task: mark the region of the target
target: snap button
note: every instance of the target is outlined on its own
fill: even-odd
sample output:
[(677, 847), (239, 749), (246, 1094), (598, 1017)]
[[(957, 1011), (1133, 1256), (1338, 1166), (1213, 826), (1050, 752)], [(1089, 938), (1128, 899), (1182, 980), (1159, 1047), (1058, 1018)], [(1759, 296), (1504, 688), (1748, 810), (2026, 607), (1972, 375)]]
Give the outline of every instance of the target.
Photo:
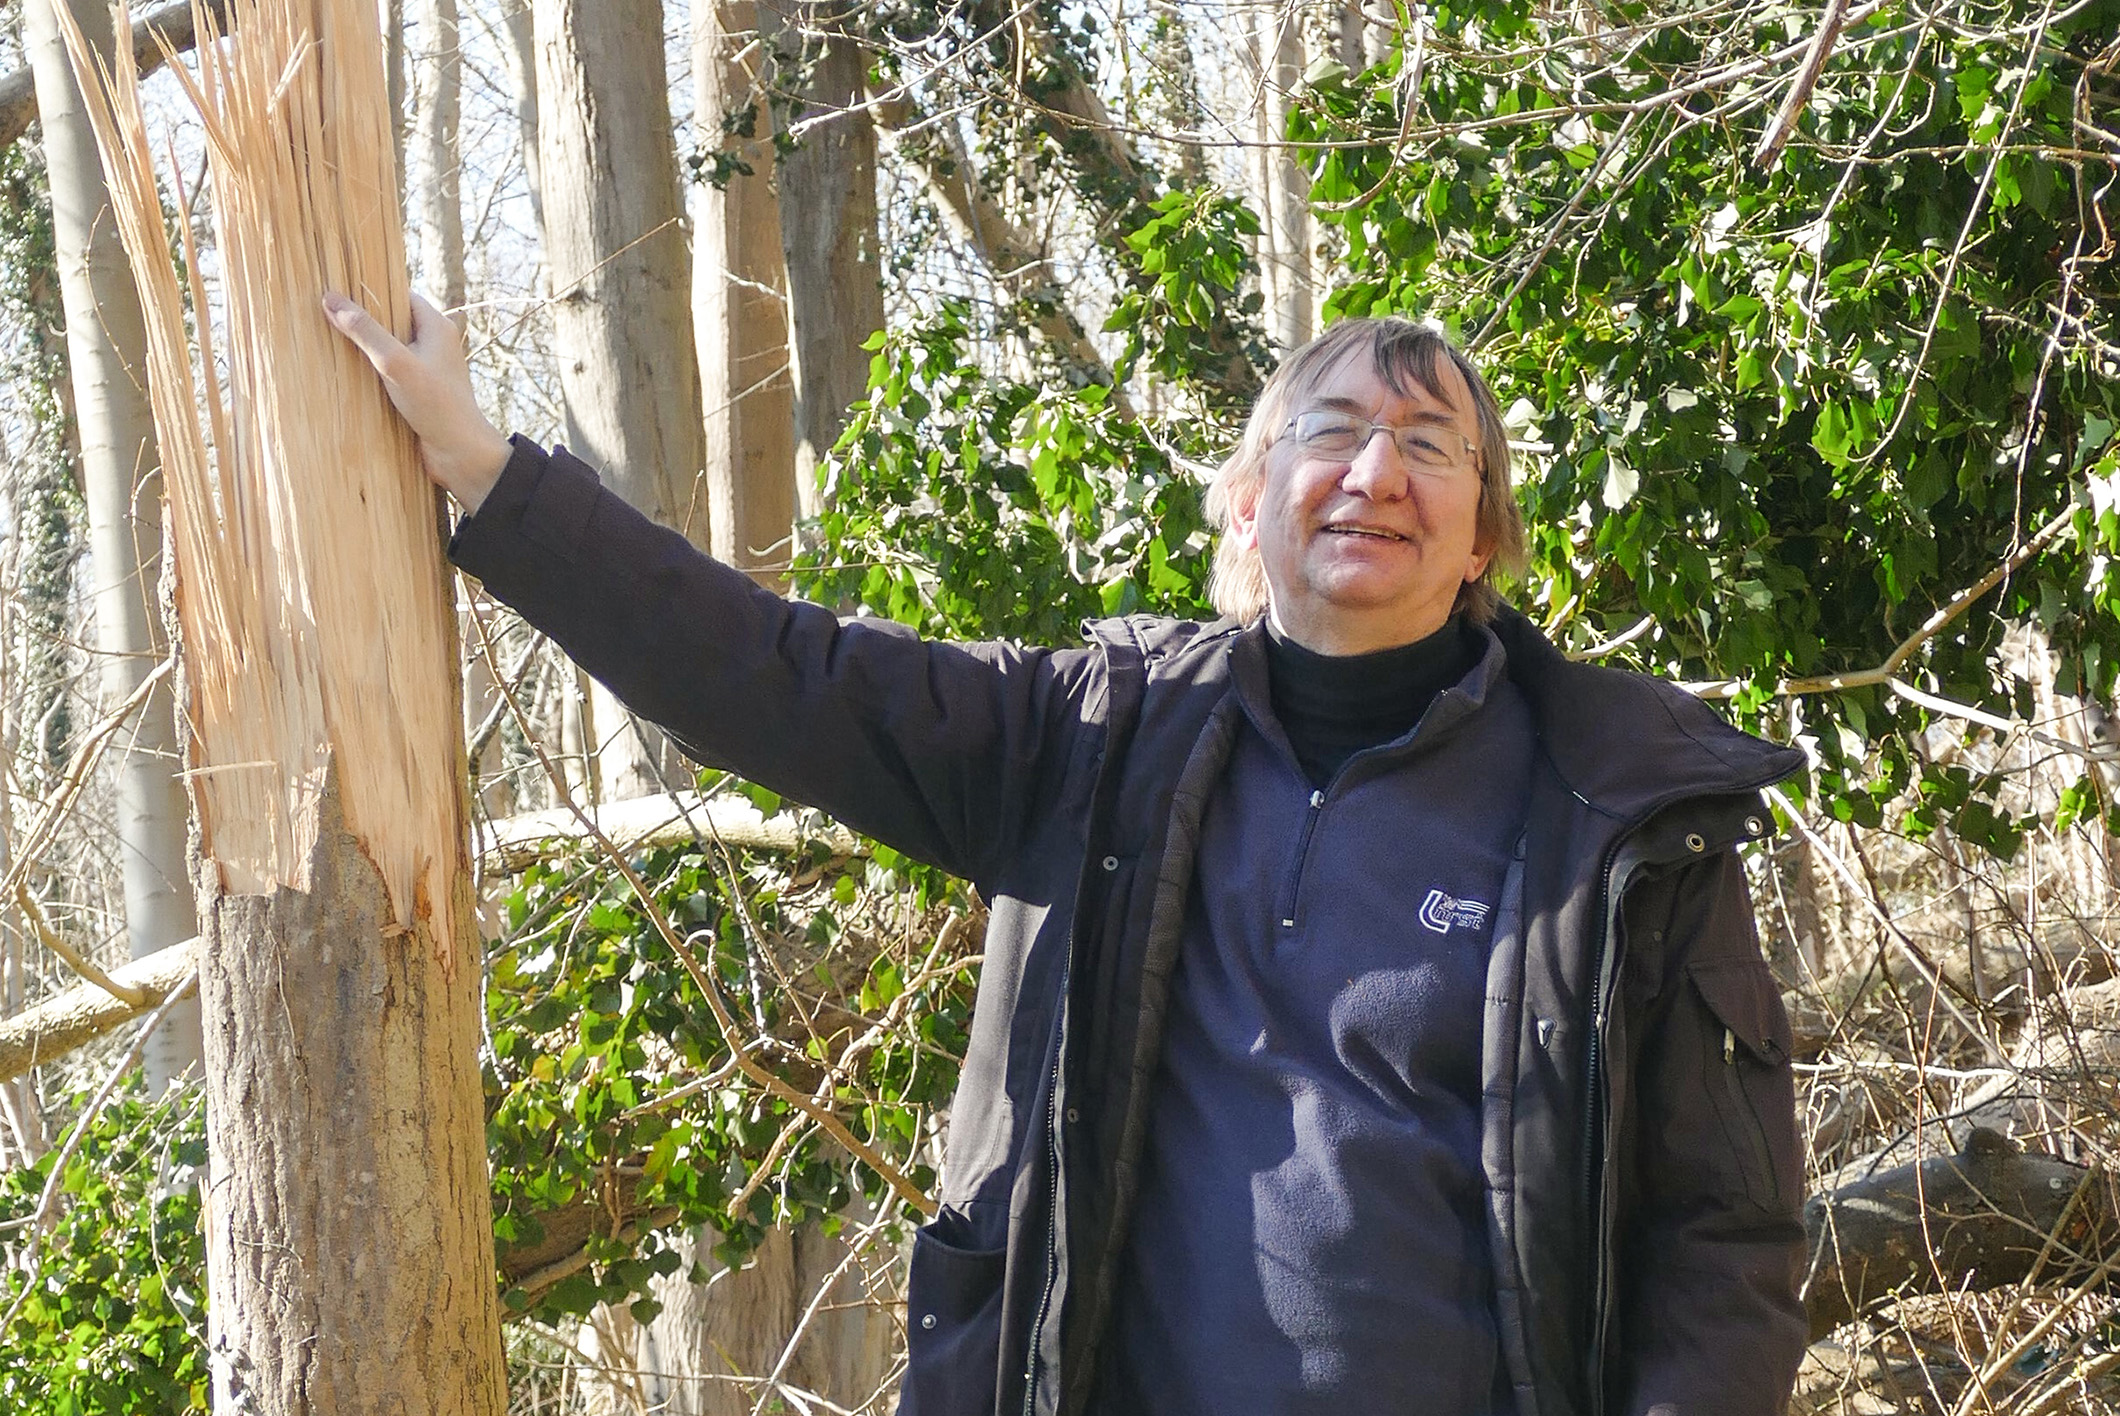
[(1699, 833), (1689, 833), (1685, 838), (1685, 844), (1690, 851), (1697, 853), (1702, 852), (1705, 848), (1705, 840)]
[(1116, 855), (1106, 855), (1101, 863), (1103, 869), (1108, 872), (1115, 871), (1120, 863)]
[(1745, 827), (1748, 833), (1756, 836), (1764, 833), (1766, 829), (1764, 822), (1758, 817), (1754, 816), (1746, 818)]
[(920, 1325), (923, 1330), (932, 1330), (936, 1325), (936, 1316), (932, 1313), (927, 1313), (922, 1316), (920, 1320)]
[(1080, 1118), (1080, 1113), (1078, 1108), (1071, 1106), (1065, 1110), (1065, 1118), (1068, 1123), (1073, 1124), (1079, 1122)]

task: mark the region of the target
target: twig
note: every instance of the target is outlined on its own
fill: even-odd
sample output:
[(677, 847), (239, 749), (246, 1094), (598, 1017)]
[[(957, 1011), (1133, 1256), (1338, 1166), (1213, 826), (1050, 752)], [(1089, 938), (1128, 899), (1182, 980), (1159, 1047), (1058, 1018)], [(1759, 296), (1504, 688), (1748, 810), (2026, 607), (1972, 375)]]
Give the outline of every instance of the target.
[(2120, 749), (2087, 747), (2039, 730), (2022, 721), (2008, 718), (1915, 688), (1895, 676), (1884, 681), (1893, 693), (1935, 713), (1976, 723), (2008, 736), (2021, 735), (2094, 763), (2120, 761)]
[(1783, 102), (1755, 150), (1753, 161), (1761, 170), (1771, 170), (1788, 138), (1794, 131), (1798, 117), (1806, 104), (1847, 18), (1848, 0), (1828, 0), (1828, 6), (1802, 66)]
[[(1928, 618), (1919, 628), (1900, 642), (1881, 664), (1873, 668), (1783, 681), (1774, 690), (1775, 697), (1792, 697), (1882, 684), (1890, 680), (1911, 655), (2001, 581), (2032, 558), (2072, 522), (2077, 509), (2072, 506), (2050, 520), (2001, 562)], [(1743, 686), (1740, 680), (1724, 679), (1679, 684), (1689, 693), (1710, 700), (1733, 698)]]
[(1603, 657), (1636, 640), (1653, 628), (1656, 622), (1654, 615), (1645, 615), (1638, 622), (1617, 636), (1587, 648), (1567, 651), (1564, 656), (1571, 661), (1583, 662)]
[(84, 789), (88, 777), (110, 741), (173, 668), (174, 659), (165, 657), (133, 690), (121, 704), (94, 727), (77, 748), (61, 774), (57, 790), (49, 796), (44, 809), (16, 844), (16, 855), (0, 882), (0, 894), (12, 895), (38, 859), (61, 820)]
[(15, 887), (15, 897), (40, 941), (80, 976), (129, 1006), (138, 1009), (147, 1005), (149, 995), (143, 990), (118, 983), (87, 957), (72, 948), (54, 928), (25, 883), (18, 881)]

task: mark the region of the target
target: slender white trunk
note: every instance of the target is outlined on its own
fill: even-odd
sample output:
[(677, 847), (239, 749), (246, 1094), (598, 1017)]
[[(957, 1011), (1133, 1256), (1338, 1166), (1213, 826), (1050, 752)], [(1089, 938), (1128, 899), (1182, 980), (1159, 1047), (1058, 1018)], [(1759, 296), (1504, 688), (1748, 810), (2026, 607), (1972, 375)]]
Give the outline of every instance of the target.
[[(823, 510), (815, 473), (846, 423), (849, 406), (866, 395), (869, 355), (861, 346), (884, 322), (878, 242), (875, 132), (865, 103), (866, 54), (847, 39), (834, 37), (810, 55), (802, 119), (814, 122), (779, 163), (781, 232), (787, 270), (796, 401), (796, 465), (798, 493), (805, 517)], [(763, 0), (758, 7), (762, 24), (772, 17), (785, 29), (779, 45), (791, 51), (802, 47), (793, 31), (806, 28), (814, 35), (845, 23), (845, 7), (822, 0)]]
[(1288, 0), (1265, 0), (1253, 12), (1252, 46), (1260, 89), (1253, 117), (1259, 145), (1253, 165), (1262, 225), (1258, 246), (1267, 329), (1284, 351), (1300, 346), (1315, 335), (1315, 306), (1310, 250), (1313, 240), (1307, 202), (1310, 180), (1298, 157), (1286, 145), (1287, 124), (1305, 65), (1303, 36), (1298, 9)]
[[(665, 76), (660, 5), (652, 0), (537, 0), (533, 6), (539, 112), (538, 129), (546, 259), (552, 286), (555, 345), (565, 399), (568, 442), (630, 505), (708, 545), (699, 375), (690, 315), (690, 263), (678, 194), (674, 143)], [(603, 792), (615, 800), (662, 790), (678, 764), (656, 730), (631, 721), (615, 698), (599, 687), (591, 694), (591, 722)]]
[(514, 86), (516, 119), (533, 219), (542, 241), (543, 225), (542, 194), (538, 145), (538, 94), (534, 26), (530, 0), (507, 0), (502, 18), (507, 46), (505, 54)]
[[(128, 698), (165, 652), (155, 592), (161, 553), (161, 488), (159, 459), (145, 385), (146, 334), (140, 301), (113, 221), (104, 174), (52, 5), (65, 2), (99, 54), (112, 54), (112, 12), (98, 0), (27, 0), (23, 16), (43, 131), (93, 559), (93, 602), (105, 702), (116, 704)], [(114, 779), (116, 843), (122, 875), (130, 955), (140, 958), (197, 932), (185, 867), (187, 808), (179, 780), (172, 698), (165, 688), (150, 695), (125, 733)], [(147, 1046), (142, 1063), (155, 1091), (200, 1059), (199, 1004), (190, 1000), (172, 1011)]]
[(425, 288), (448, 310), (458, 309), (465, 301), (465, 255), (460, 193), (459, 123), (461, 86), (461, 65), (457, 0), (407, 0), (407, 19), (412, 49), (412, 99), (407, 125), (410, 131), (408, 180), (416, 239), (416, 271)]
[[(693, 53), (698, 137), (703, 151), (726, 152), (751, 171), (732, 175), (724, 189), (702, 181), (692, 191), (694, 320), (704, 405), (705, 457), (714, 556), (757, 573), (767, 583), (782, 582), (798, 503), (794, 434), (794, 392), (788, 343), (787, 278), (779, 210), (772, 186), (774, 153), (766, 94), (757, 80), (757, 49), (737, 57), (756, 32), (756, 5), (735, 0), (695, 0)], [(756, 103), (753, 135), (723, 144), (722, 117)]]

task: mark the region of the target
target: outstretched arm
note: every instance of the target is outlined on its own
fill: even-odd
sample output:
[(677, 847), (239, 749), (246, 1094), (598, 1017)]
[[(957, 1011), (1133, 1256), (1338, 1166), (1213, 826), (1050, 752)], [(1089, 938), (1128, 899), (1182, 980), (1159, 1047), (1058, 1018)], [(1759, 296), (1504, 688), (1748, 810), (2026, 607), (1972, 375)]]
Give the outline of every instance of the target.
[(327, 301), (326, 314), (366, 353), (417, 436), (427, 473), (471, 512), (459, 526), (451, 556), (640, 714), (668, 729), (692, 756), (820, 808), (904, 852), (984, 884), (1010, 859), (1028, 824), (1050, 808), (1076, 761), (1095, 694), (1087, 653), (921, 641), (897, 625), (866, 619), (843, 621), (821, 607), (781, 599), (644, 517), (600, 485), (594, 471), (570, 456), (503, 438), (477, 409), (456, 329), (433, 305), (415, 300), (414, 339), (403, 344), (351, 303)]

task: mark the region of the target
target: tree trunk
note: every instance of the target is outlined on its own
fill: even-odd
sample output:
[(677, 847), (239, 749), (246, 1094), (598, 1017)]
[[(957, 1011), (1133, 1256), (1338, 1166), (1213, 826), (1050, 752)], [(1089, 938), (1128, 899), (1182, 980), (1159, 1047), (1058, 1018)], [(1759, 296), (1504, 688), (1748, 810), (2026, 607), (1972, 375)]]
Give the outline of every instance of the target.
[[(738, 51), (756, 32), (757, 6), (737, 0), (695, 0), (693, 55), (700, 150), (728, 155), (750, 172), (733, 171), (724, 189), (702, 180), (693, 187), (694, 315), (704, 406), (705, 456), (713, 556), (756, 574), (763, 583), (782, 588), (798, 503), (794, 434), (794, 386), (789, 366), (787, 280), (780, 215), (773, 192), (772, 114), (750, 64), (738, 61)], [(723, 116), (753, 106), (752, 135), (724, 137)]]
[(458, 310), (465, 302), (465, 256), (460, 194), (459, 122), (461, 94), (461, 66), (457, 0), (408, 0), (407, 20), (413, 43), (412, 94), (408, 123), (411, 135), (408, 177), (416, 234), (416, 271), (425, 288), (448, 310)]
[(507, 44), (505, 55), (515, 89), (515, 111), (532, 217), (542, 240), (544, 223), (538, 146), (538, 94), (534, 24), (530, 0), (507, 0), (502, 19)]
[[(846, 1242), (809, 1223), (794, 1231), (770, 1229), (741, 1270), (720, 1270), (706, 1285), (687, 1282), (684, 1271), (657, 1281), (653, 1293), (666, 1306), (635, 1342), (648, 1410), (662, 1416), (747, 1416), (758, 1408), (768, 1383), (778, 1383), (846, 1409), (862, 1409), (890, 1369), (890, 1325), (880, 1306), (865, 1302), (858, 1266), (840, 1268), (847, 1255)], [(678, 1252), (713, 1269), (714, 1231), (704, 1229), (686, 1237)], [(792, 1399), (766, 1399), (764, 1409), (805, 1409)]]
[[(62, 0), (28, 0), (23, 13), (25, 42), (34, 69), (52, 200), (55, 253), (62, 293), (94, 568), (92, 592), (105, 702), (127, 700), (166, 651), (155, 599), (161, 553), (161, 488), (159, 460), (145, 386), (146, 332), (140, 303), (110, 211), (107, 184), (52, 6)], [(122, 873), (129, 952), (136, 959), (193, 936), (197, 926), (185, 882), (186, 804), (178, 777), (173, 698), (165, 687), (151, 694), (124, 732), (125, 749), (114, 767), (115, 843)], [(158, 1091), (200, 1058), (199, 1007), (194, 999), (173, 1009), (146, 1047), (142, 1061), (151, 1091)], [(65, 0), (96, 53), (108, 61), (114, 50), (111, 11), (98, 0)]]
[[(652, 0), (534, 0), (533, 15), (537, 62), (539, 169), (556, 350), (565, 400), (568, 442), (631, 506), (707, 545), (707, 504), (698, 483), (704, 464), (699, 375), (689, 308), (689, 275), (663, 57), (661, 8)], [(591, 694), (589, 719), (603, 794), (622, 799), (664, 789), (679, 763), (658, 731), (632, 719), (600, 685)]]
[(1261, 221), (1258, 251), (1267, 330), (1281, 350), (1292, 350), (1309, 341), (1315, 332), (1310, 249), (1312, 238), (1307, 200), (1309, 181), (1296, 155), (1285, 147), (1288, 120), (1305, 65), (1303, 37), (1297, 9), (1278, 0), (1263, 0), (1253, 14), (1252, 46), (1260, 91), (1254, 115), (1258, 142), (1254, 165)]
[[(442, 969), (425, 931), (405, 934), (362, 840), (346, 829), (334, 774), (323, 793), (307, 891), (280, 888), (269, 895), (220, 894), (206, 862), (201, 897), (208, 899), (200, 984), (206, 1018), (207, 1104), (212, 1126), (207, 1234), (215, 1409), (306, 1416), (402, 1411), (408, 1416), (498, 1416), (504, 1407), (480, 1075), (478, 969), (470, 959)], [(466, 893), (458, 896), (458, 939), (475, 940)]]
[(819, 45), (802, 95), (802, 119), (814, 122), (779, 163), (781, 234), (787, 269), (795, 394), (797, 488), (804, 516), (816, 516), (824, 505), (815, 474), (846, 423), (850, 406), (867, 395), (869, 354), (860, 346), (885, 323), (877, 237), (875, 131), (864, 104), (867, 61), (864, 51), (843, 35), (824, 37), (831, 17), (841, 9), (822, 0), (765, 0), (759, 13), (774, 13), (782, 27), (779, 44), (784, 60), (807, 45)]

